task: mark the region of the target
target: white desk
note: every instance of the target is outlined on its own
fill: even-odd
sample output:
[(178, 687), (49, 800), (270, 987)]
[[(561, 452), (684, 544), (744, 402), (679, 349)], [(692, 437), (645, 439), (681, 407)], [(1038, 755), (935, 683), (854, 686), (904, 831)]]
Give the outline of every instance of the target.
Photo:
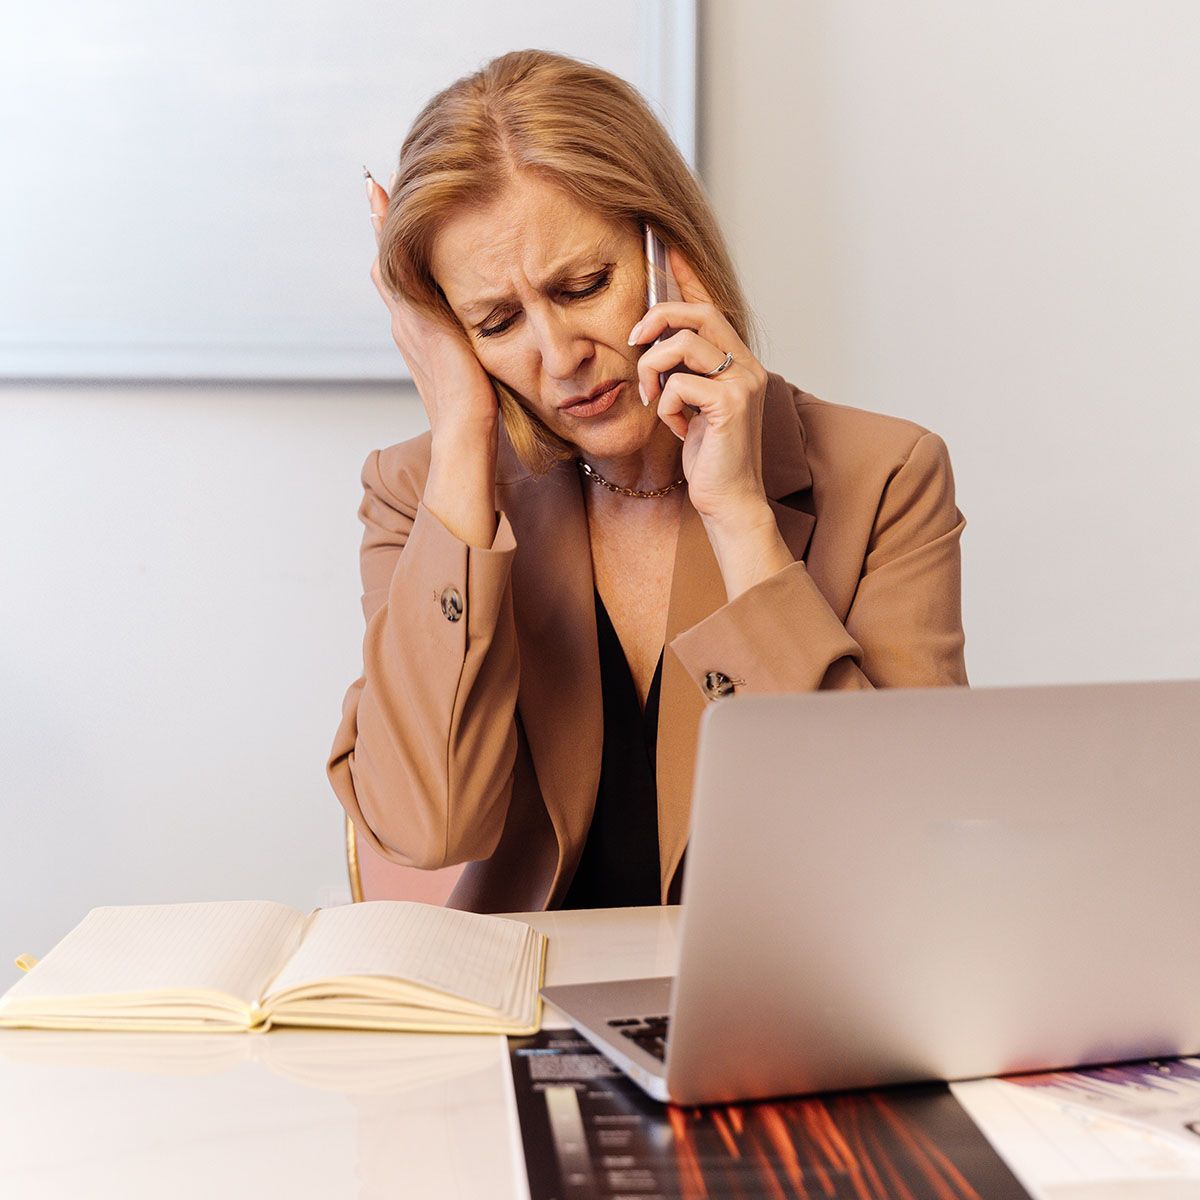
[[(504, 1036), (368, 1033), (280, 1028), (265, 1034), (125, 1034), (0, 1030), (0, 1196), (42, 1200), (255, 1197), (439, 1200), (528, 1197)], [(675, 973), (678, 906), (514, 914), (548, 934), (547, 984)], [(555, 1009), (546, 1006), (543, 1027), (567, 1026)]]
[[(497, 1036), (370, 1033), (281, 1029), (262, 1035), (103, 1034), (0, 1030), (0, 1196), (54, 1200), (238, 1198), (470, 1200), (507, 1200), (528, 1197), (505, 1038)], [(1136, 1134), (1097, 1130), (1055, 1112), (999, 1095), (984, 1081), (955, 1092), (1003, 1152), (1018, 1151), (1012, 1164), (1040, 1200), (1182, 1200), (1200, 1195), (1200, 1166)], [(669, 907), (512, 914), (549, 934), (548, 984), (675, 973), (679, 908)], [(547, 1005), (543, 1026), (566, 1027), (561, 1015)]]

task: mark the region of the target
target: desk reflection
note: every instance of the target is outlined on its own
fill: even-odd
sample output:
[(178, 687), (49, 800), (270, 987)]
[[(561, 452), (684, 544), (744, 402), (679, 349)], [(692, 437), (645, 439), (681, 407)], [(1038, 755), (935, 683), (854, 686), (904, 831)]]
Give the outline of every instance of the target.
[(262, 1034), (99, 1033), (7, 1030), (0, 1034), (0, 1109), (20, 1119), (6, 1119), (0, 1138), (0, 1192), (52, 1196), (160, 1196), (169, 1177), (173, 1196), (315, 1194), (373, 1199), (408, 1189), (410, 1195), (525, 1195), (514, 1168), (506, 1042), (501, 1036), (278, 1029)]

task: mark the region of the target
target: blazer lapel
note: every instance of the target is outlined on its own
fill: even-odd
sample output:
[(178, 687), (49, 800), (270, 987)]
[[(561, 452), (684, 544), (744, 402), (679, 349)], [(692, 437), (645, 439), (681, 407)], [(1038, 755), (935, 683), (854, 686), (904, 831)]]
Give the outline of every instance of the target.
[(581, 853), (593, 812), (602, 758), (603, 714), (589, 529), (578, 470), (573, 461), (558, 464), (542, 477), (527, 474), (502, 434), (497, 467), (497, 503), (509, 518), (517, 545), (511, 577), (520, 662), (518, 712), (536, 770), (538, 783), (560, 846), (560, 865)]
[[(682, 859), (689, 834), (692, 791), (699, 720), (708, 700), (672, 652), (664, 653), (657, 741), (657, 780), (661, 901), (667, 904), (673, 878)], [(811, 475), (805, 453), (803, 432), (789, 385), (781, 376), (769, 372), (763, 418), (763, 484), (782, 536), (796, 560), (804, 558), (815, 522), (812, 510)], [(690, 503), (684, 506), (678, 538), (667, 620), (666, 643), (728, 603), (724, 581), (702, 520)]]
[[(560, 462), (542, 477), (526, 472), (501, 429), (497, 467), (497, 506), (507, 514), (517, 543), (511, 578), (520, 658), (518, 710), (548, 813), (560, 846), (560, 866), (581, 854), (591, 821), (600, 774), (603, 739), (603, 715), (589, 529), (579, 473), (573, 461)], [(698, 724), (707, 699), (669, 650), (664, 654), (656, 749), (661, 897), (664, 904), (687, 843)], [(765, 490), (785, 541), (797, 560), (805, 554), (813, 528), (811, 480), (791, 387), (779, 376), (769, 372), (763, 419), (763, 469)], [(724, 581), (699, 514), (685, 502), (678, 536), (666, 628), (666, 643), (727, 603)]]

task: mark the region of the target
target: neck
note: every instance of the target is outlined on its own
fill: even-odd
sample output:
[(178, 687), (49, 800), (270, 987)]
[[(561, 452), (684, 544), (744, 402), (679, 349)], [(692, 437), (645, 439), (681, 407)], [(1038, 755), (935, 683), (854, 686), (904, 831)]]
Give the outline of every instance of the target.
[(682, 444), (668, 427), (659, 422), (658, 427), (644, 446), (629, 455), (610, 457), (597, 457), (581, 451), (580, 455), (589, 466), (611, 484), (641, 491), (648, 491), (666, 487), (683, 477), (682, 460)]
[[(663, 495), (655, 497), (632, 497), (613, 491), (583, 478), (585, 505), (593, 531), (616, 526), (645, 533), (677, 523), (687, 498), (687, 486), (681, 485)], [(648, 491), (667, 486), (683, 477), (681, 443), (665, 425), (661, 428), (670, 444), (664, 446), (648, 444), (640, 454), (613, 458), (593, 458), (581, 455), (593, 469), (614, 485)]]

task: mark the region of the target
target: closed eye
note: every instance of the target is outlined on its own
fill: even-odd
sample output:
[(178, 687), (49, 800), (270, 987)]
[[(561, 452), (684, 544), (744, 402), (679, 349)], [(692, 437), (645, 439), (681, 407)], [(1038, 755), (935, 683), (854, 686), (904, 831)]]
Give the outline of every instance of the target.
[[(562, 291), (560, 294), (571, 300), (582, 299), (597, 294), (611, 281), (611, 271), (606, 271), (593, 283), (581, 291)], [(497, 325), (478, 331), (480, 337), (490, 337), (507, 331), (515, 318), (515, 314)]]

